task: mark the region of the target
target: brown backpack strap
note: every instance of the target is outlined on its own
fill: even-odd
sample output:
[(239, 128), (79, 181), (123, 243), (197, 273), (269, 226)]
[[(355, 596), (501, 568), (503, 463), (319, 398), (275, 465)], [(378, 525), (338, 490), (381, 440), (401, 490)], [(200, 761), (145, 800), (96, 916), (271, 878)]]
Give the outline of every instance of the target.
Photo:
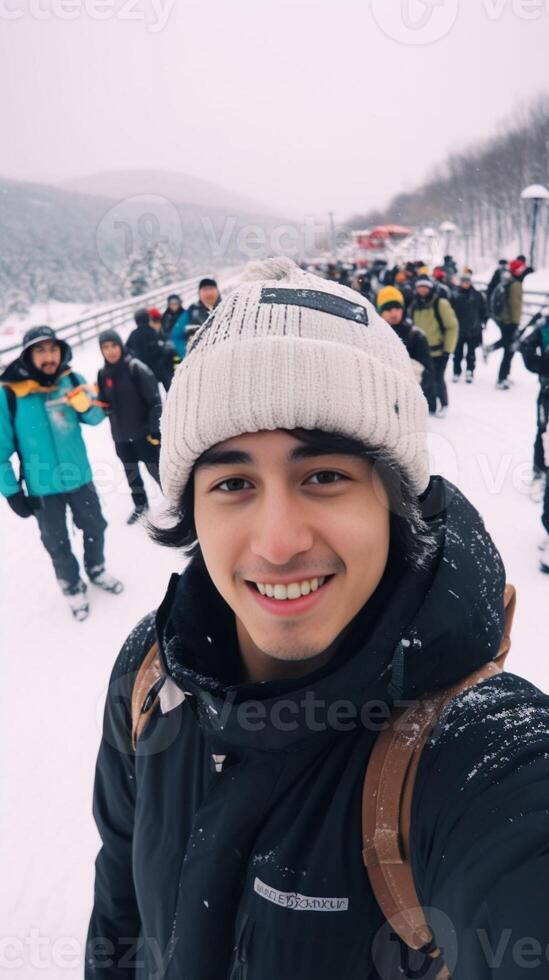
[[(416, 776), (423, 749), (444, 708), (459, 694), (483, 680), (500, 673), (510, 646), (510, 636), (516, 601), (515, 588), (509, 585), (505, 590), (505, 629), (497, 657), (454, 685), (416, 702), (411, 707), (394, 711), (387, 727), (379, 734), (371, 754), (364, 780), (362, 800), (363, 857), (375, 897), (385, 917), (406, 945), (413, 949), (423, 950), (436, 959), (440, 954), (418, 899), (410, 858), (410, 837), (413, 794)], [(437, 978), (450, 977), (447, 969), (442, 965)]]
[(163, 680), (166, 675), (159, 653), (158, 643), (155, 642), (140, 665), (133, 686), (131, 702), (132, 730), (132, 745), (135, 752), (137, 741), (158, 703), (158, 690), (153, 694), (152, 690), (159, 681)]

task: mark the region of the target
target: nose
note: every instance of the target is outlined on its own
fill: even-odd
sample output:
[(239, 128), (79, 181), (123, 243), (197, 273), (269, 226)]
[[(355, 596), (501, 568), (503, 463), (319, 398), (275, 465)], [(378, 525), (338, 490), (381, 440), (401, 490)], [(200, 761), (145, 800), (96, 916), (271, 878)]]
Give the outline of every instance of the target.
[(253, 554), (274, 565), (283, 565), (288, 563), (297, 555), (310, 550), (314, 541), (314, 531), (307, 519), (299, 502), (288, 492), (282, 489), (274, 490), (265, 493), (258, 505), (255, 517), (255, 525), (250, 547)]

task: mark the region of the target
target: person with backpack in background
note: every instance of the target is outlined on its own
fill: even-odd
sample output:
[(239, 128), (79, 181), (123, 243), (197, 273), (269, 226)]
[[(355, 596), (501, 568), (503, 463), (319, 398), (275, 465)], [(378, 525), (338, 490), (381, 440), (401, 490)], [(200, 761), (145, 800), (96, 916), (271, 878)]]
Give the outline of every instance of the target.
[(205, 322), (212, 311), (219, 303), (221, 299), (216, 279), (205, 277), (200, 280), (198, 290), (199, 299), (197, 303), (192, 304), (180, 317), (173, 328), (171, 339), (177, 353), (182, 360), (185, 356), (187, 345), (201, 325)]
[(109, 329), (99, 334), (99, 344), (104, 360), (104, 367), (99, 370), (97, 380), (98, 396), (107, 411), (116, 453), (122, 463), (131, 493), (134, 508), (127, 520), (127, 525), (133, 525), (148, 509), (148, 498), (139, 470), (139, 462), (143, 463), (151, 476), (159, 485), (160, 421), (162, 405), (158, 383), (152, 371), (143, 363), (125, 352), (122, 339), (116, 331)]
[[(107, 523), (102, 513), (81, 431), (81, 424), (98, 425), (105, 417), (103, 411), (92, 400), (84, 377), (70, 368), (72, 352), (66, 341), (59, 339), (51, 327), (45, 325), (31, 328), (24, 334), (21, 355), (5, 369), (0, 378), (0, 489), (14, 513), (21, 518), (35, 517), (38, 523), (41, 540), (51, 559), (57, 580), (75, 618), (82, 621), (90, 613), (87, 586), (81, 576), (78, 562), (72, 551), (67, 524), (67, 507), (71, 513), (74, 523), (83, 533), (85, 571), (91, 583), (107, 592), (118, 593), (123, 589), (122, 583), (105, 570), (104, 534)], [(15, 453), (20, 459), (20, 475), (18, 480), (10, 460)]]
[(487, 318), (486, 304), (483, 294), (473, 286), (471, 269), (460, 274), (459, 287), (454, 296), (452, 305), (457, 317), (459, 326), (459, 335), (453, 358), (453, 381), (458, 383), (462, 372), (462, 362), (465, 354), (466, 360), (466, 383), (473, 383), (476, 361), (475, 351), (482, 343), (482, 334)]
[(450, 290), (452, 289), (454, 278), (458, 272), (458, 267), (452, 255), (448, 254), (444, 256), (442, 267), (445, 274), (445, 280)]
[(515, 349), (515, 342), (522, 317), (523, 301), (523, 282), (525, 277), (533, 271), (520, 257), (509, 263), (509, 274), (503, 273), (499, 283), (492, 292), (490, 304), (490, 315), (495, 321), (502, 335), (499, 340), (485, 348), (485, 357), (496, 350), (503, 349), (503, 355), (498, 375), (496, 386), (499, 390), (507, 390), (511, 387), (508, 378)]
[(434, 367), (427, 339), (423, 331), (416, 327), (406, 315), (406, 307), (404, 295), (400, 290), (393, 286), (385, 286), (379, 292), (376, 299), (377, 309), (382, 318), (390, 325), (404, 345), (411, 359), (416, 377), (421, 387), (431, 412), (436, 411), (436, 400), (434, 390)]
[(173, 575), (159, 609), (143, 618), (121, 649), (110, 679), (94, 789), (94, 814), (102, 841), (86, 952), (86, 980), (116, 980), (129, 965), (138, 975), (190, 980), (317, 980), (452, 976), (456, 980), (491, 980), (496, 949), (499, 980), (518, 980), (514, 943), (500, 941), (508, 932), (538, 945), (540, 968), (526, 976), (546, 976), (549, 777), (549, 699), (526, 680), (500, 670), (509, 642), (514, 598), (499, 555), (478, 513), (455, 486), (429, 473), (425, 403), (406, 351), (394, 332), (356, 292), (302, 272), (289, 258), (258, 262), (212, 315), (178, 370), (162, 419), (161, 477), (175, 523), (156, 532), (157, 538), (191, 555), (182, 575)]
[(549, 469), (549, 316), (544, 316), (540, 313), (530, 322), (537, 323), (534, 328), (520, 343), (520, 351), (527, 369), (538, 375), (540, 386), (537, 402), (537, 429), (534, 447), (533, 473), (534, 483), (539, 483), (543, 500), (542, 523), (546, 533), (540, 544), (540, 566), (542, 571), (549, 573), (549, 480), (547, 476)]
[(161, 331), (161, 325), (158, 311), (152, 311), (158, 315), (157, 330), (151, 323), (149, 311), (143, 308), (138, 310), (133, 314), (136, 326), (127, 339), (126, 344), (126, 350), (147, 366), (153, 373), (166, 392), (169, 390), (174, 371), (173, 363), (174, 349), (172, 344), (166, 340)]
[(504, 273), (508, 271), (508, 262), (505, 258), (500, 259), (496, 268), (487, 286), (486, 295), (488, 307), (490, 309), (491, 298), (492, 294), (501, 281)]
[(162, 328), (165, 337), (169, 339), (172, 330), (175, 324), (184, 311), (181, 298), (178, 294), (170, 294), (167, 299), (167, 306), (161, 318)]
[(427, 337), (434, 367), (434, 404), (440, 404), (432, 414), (440, 418), (446, 417), (448, 405), (448, 392), (444, 376), (450, 355), (454, 352), (458, 339), (459, 328), (456, 315), (448, 299), (437, 296), (434, 281), (429, 277), (423, 274), (416, 279), (415, 288), (415, 295), (410, 308), (409, 314), (414, 325), (420, 328)]
[(150, 325), (164, 343), (162, 353), (163, 385), (167, 391), (172, 380), (175, 368), (180, 361), (173, 344), (164, 331), (162, 324), (162, 317), (158, 309), (153, 307), (148, 310)]

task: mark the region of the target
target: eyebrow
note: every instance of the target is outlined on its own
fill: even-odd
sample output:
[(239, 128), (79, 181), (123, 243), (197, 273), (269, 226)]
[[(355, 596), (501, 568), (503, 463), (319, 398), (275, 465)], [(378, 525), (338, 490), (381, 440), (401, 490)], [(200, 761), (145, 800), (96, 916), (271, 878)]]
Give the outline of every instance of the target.
[[(223, 465), (254, 465), (256, 461), (252, 455), (240, 450), (220, 450), (212, 449), (205, 452), (197, 461), (195, 465), (195, 471), (201, 468), (212, 467)], [(296, 462), (301, 460), (330, 455), (350, 455), (347, 453), (339, 452), (332, 447), (327, 447), (309, 446), (305, 444), (299, 444), (290, 451), (286, 458), (286, 462)]]

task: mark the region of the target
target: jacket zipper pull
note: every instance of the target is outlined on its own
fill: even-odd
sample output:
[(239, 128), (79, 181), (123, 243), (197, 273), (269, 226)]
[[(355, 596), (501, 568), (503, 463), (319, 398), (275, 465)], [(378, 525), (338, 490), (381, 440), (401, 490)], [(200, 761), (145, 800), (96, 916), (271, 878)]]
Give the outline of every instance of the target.
[(158, 695), (166, 679), (166, 674), (156, 681), (149, 691), (145, 699), (141, 708), (141, 714), (146, 714), (150, 709), (154, 701)]

